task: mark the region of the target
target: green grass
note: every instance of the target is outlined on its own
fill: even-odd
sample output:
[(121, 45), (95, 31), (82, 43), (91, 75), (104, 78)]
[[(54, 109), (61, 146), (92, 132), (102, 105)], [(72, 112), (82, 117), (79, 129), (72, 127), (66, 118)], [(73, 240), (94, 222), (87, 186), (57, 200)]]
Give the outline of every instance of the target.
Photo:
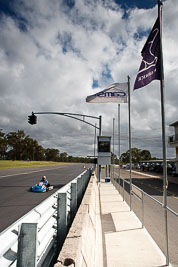
[(0, 169), (18, 168), (29, 167), (37, 167), (44, 166), (61, 165), (68, 164), (70, 163), (58, 162), (42, 161), (20, 161), (4, 160), (0, 160)]

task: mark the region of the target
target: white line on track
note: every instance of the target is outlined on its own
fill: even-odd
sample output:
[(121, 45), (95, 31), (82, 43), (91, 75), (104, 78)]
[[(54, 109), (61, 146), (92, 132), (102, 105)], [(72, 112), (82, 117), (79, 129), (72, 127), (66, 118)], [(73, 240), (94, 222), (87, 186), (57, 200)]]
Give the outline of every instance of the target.
[[(162, 178), (160, 176), (156, 176), (147, 174), (141, 173), (137, 171), (134, 171), (132, 170), (133, 173), (139, 174), (145, 176), (157, 178)], [(130, 170), (125, 170), (128, 171)]]
[(34, 171), (28, 172), (23, 173), (13, 174), (2, 176), (0, 176), (0, 178), (9, 177), (10, 176), (14, 176), (28, 174), (36, 172), (46, 171), (49, 170), (53, 170), (61, 168), (59, 166), (58, 168), (52, 169), (42, 169)]

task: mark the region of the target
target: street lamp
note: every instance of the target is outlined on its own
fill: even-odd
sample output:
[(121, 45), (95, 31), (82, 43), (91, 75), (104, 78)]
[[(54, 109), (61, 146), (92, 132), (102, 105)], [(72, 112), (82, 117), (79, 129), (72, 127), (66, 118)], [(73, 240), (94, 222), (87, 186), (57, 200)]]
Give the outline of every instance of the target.
[[(32, 125), (37, 124), (37, 116), (35, 116), (35, 114), (42, 115), (59, 115), (74, 119), (81, 121), (95, 128), (95, 130), (98, 129), (99, 131), (99, 136), (101, 136), (101, 135), (102, 117), (100, 116), (98, 117), (81, 114), (71, 113), (52, 112), (51, 112), (32, 112), (32, 115), (28, 116), (28, 123), (30, 123)], [(85, 120), (87, 118), (91, 118), (100, 120), (99, 121), (99, 127), (96, 126), (96, 124), (93, 124)], [(98, 165), (98, 178), (100, 182), (101, 170), (101, 165)]]
[[(55, 115), (59, 115), (67, 117), (81, 121), (99, 130), (99, 136), (101, 136), (101, 128), (102, 118), (100, 115), (99, 117), (91, 116), (83, 114), (69, 113), (53, 112), (32, 112), (32, 115), (28, 116), (28, 123), (29, 123), (33, 125), (33, 124), (37, 124), (37, 116), (34, 115), (36, 114), (40, 115), (43, 114), (47, 115), (50, 114)], [(91, 118), (98, 119), (99, 121), (99, 127), (96, 126), (96, 124), (93, 124), (85, 120), (85, 118)], [(80, 118), (82, 117), (83, 119)]]

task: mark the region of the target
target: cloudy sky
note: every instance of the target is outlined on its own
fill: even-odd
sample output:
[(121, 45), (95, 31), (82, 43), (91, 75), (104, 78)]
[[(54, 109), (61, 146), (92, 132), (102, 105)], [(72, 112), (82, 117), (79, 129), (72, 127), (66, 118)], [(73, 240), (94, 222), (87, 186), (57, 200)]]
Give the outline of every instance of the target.
[[(161, 132), (160, 88), (159, 81), (154, 81), (147, 86), (133, 92), (133, 86), (141, 60), (141, 51), (150, 31), (154, 24), (157, 17), (157, 0), (146, 1), (114, 0), (34, 0), (27, 1), (23, 0), (0, 0), (0, 111), (1, 115), (0, 122), (0, 127), (6, 133), (22, 129), (31, 137), (36, 139), (43, 147), (57, 148), (62, 152), (66, 152), (70, 155), (76, 155), (85, 156), (93, 154), (93, 148), (95, 129), (81, 122), (61, 116), (53, 115), (39, 115), (37, 125), (28, 125), (28, 116), (33, 112), (66, 112), (84, 114), (94, 116), (102, 115), (102, 135), (112, 135), (113, 119), (115, 117), (115, 153), (117, 153), (117, 119), (118, 105), (114, 103), (100, 104), (86, 103), (85, 97), (102, 90), (112, 83), (117, 82), (126, 82), (128, 74), (131, 79), (131, 109), (132, 147), (151, 150), (152, 156), (162, 157)], [(165, 0), (163, 10), (163, 46), (165, 81), (166, 136), (173, 135), (175, 131), (168, 125), (178, 120), (178, 52), (177, 48), (178, 36), (178, 0)], [(128, 104), (121, 104), (121, 152), (128, 150)], [(168, 157), (175, 157), (175, 150), (168, 146), (167, 151)], [(94, 124), (99, 122), (96, 120), (89, 121)]]

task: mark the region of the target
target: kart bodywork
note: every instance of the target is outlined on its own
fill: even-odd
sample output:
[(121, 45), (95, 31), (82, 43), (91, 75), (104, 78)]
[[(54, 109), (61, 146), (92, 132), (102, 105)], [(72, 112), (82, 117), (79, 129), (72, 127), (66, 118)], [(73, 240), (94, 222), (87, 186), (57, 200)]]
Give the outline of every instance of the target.
[(46, 192), (53, 189), (55, 187), (51, 186), (48, 187), (41, 182), (40, 183), (35, 185), (36, 186), (32, 186), (31, 191), (34, 192)]

